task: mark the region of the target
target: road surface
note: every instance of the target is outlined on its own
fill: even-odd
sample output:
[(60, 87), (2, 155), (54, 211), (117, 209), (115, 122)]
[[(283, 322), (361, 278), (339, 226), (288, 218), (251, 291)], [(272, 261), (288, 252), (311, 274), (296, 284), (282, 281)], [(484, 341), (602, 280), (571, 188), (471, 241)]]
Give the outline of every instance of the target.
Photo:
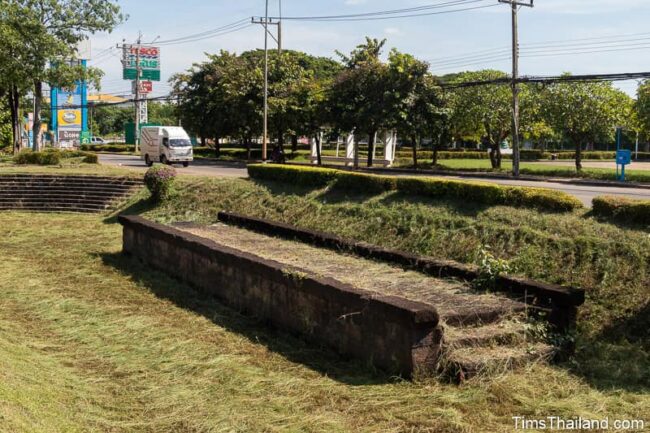
[[(564, 191), (580, 199), (585, 205), (590, 207), (592, 199), (597, 196), (610, 195), (638, 199), (650, 200), (650, 188), (609, 187), (605, 186), (580, 185), (563, 182), (518, 180), (512, 179), (486, 179), (478, 177), (466, 176), (461, 177), (455, 176), (445, 176), (445, 178), (475, 180), (506, 185), (538, 187)], [(196, 160), (187, 169), (177, 165), (179, 174), (184, 175), (222, 177), (247, 177), (245, 164)], [(100, 154), (99, 159), (101, 164), (116, 166), (142, 172), (146, 171), (147, 167), (137, 156), (130, 155)]]
[[(224, 177), (248, 177), (244, 163), (215, 162), (200, 160), (196, 160), (186, 168), (179, 164), (175, 165), (178, 172), (182, 175), (201, 176)], [(101, 164), (134, 170), (144, 173), (148, 167), (139, 157), (134, 155), (112, 154), (99, 154), (99, 160)]]

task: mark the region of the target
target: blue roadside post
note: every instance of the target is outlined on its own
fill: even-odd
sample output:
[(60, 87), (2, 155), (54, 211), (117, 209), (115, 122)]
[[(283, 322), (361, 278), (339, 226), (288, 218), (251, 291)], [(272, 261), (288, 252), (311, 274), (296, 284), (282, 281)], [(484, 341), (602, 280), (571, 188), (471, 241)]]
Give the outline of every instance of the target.
[[(631, 150), (621, 149), (622, 136), (622, 132), (623, 128), (617, 126), (616, 131), (616, 155), (617, 179), (620, 181), (625, 181), (625, 166), (631, 164)], [(621, 167), (620, 174), (619, 173), (619, 166)]]

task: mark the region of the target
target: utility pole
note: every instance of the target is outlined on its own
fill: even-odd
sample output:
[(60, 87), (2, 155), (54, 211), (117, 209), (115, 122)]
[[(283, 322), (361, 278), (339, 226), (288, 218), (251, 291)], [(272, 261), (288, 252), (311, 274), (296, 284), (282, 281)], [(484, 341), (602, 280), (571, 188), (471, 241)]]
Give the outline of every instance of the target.
[[(268, 150), (268, 110), (268, 65), (269, 61), (268, 52), (268, 37), (270, 36), (275, 40), (278, 45), (278, 52), (281, 53), (281, 25), (279, 20), (275, 21), (271, 18), (269, 18), (269, 1), (266, 0), (266, 8), (264, 17), (252, 17), (251, 22), (255, 24), (259, 24), (263, 26), (265, 31), (264, 48), (265, 53), (264, 60), (264, 107), (263, 130), (262, 161), (266, 163)], [(274, 25), (278, 27), (278, 37), (276, 38), (268, 29), (268, 25)]]
[(139, 151), (140, 137), (140, 117), (141, 113), (140, 102), (140, 85), (141, 69), (140, 60), (141, 42), (142, 34), (143, 33), (139, 32), (136, 48), (136, 68), (135, 91), (135, 120), (134, 133), (135, 151), (136, 155)]
[(519, 52), (518, 29), (518, 7), (523, 6), (532, 8), (534, 5), (534, 0), (523, 1), (511, 0), (497, 0), (501, 3), (505, 3), (511, 5), (512, 15), (512, 62), (513, 66), (512, 77), (512, 92), (513, 96), (512, 109), (512, 129), (513, 151), (513, 175), (518, 178), (520, 174), (520, 151), (519, 128), (519, 87), (518, 83), (519, 75)]

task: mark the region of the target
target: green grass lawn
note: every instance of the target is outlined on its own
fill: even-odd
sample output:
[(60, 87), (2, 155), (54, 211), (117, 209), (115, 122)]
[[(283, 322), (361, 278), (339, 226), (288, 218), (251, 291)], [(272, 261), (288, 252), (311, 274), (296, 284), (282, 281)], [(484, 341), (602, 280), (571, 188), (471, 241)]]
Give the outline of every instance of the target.
[[(574, 167), (566, 166), (554, 166), (547, 163), (521, 162), (521, 174), (548, 176), (567, 177), (579, 177), (591, 179), (606, 180), (616, 180), (616, 170), (603, 168), (584, 168), (580, 174), (577, 173)], [(439, 160), (438, 164), (440, 168), (451, 170), (483, 172), (492, 171), (491, 165), (489, 159), (452, 159), (450, 160)], [(626, 177), (628, 181), (646, 182), (650, 182), (650, 172), (646, 170), (626, 170)], [(512, 161), (508, 160), (502, 160), (502, 171), (508, 172), (512, 170)], [(423, 167), (428, 167), (424, 163)], [(409, 160), (408, 165), (412, 164)]]
[(60, 175), (87, 175), (110, 176), (139, 176), (132, 171), (133, 170), (100, 164), (89, 164), (77, 162), (72, 162), (64, 160), (63, 164), (50, 166), (30, 165), (17, 165), (10, 161), (0, 161), (0, 175), (5, 174), (37, 174)]

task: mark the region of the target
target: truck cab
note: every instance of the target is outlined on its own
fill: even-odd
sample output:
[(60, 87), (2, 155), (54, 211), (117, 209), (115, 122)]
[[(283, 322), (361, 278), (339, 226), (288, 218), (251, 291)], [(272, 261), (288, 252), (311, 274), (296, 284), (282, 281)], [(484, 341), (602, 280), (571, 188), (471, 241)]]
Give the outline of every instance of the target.
[(193, 150), (190, 138), (186, 131), (181, 127), (174, 126), (174, 127), (157, 126), (155, 127), (143, 127), (141, 131), (141, 144), (140, 149), (142, 158), (149, 167), (155, 162), (166, 164), (182, 163), (185, 168), (193, 161)]

